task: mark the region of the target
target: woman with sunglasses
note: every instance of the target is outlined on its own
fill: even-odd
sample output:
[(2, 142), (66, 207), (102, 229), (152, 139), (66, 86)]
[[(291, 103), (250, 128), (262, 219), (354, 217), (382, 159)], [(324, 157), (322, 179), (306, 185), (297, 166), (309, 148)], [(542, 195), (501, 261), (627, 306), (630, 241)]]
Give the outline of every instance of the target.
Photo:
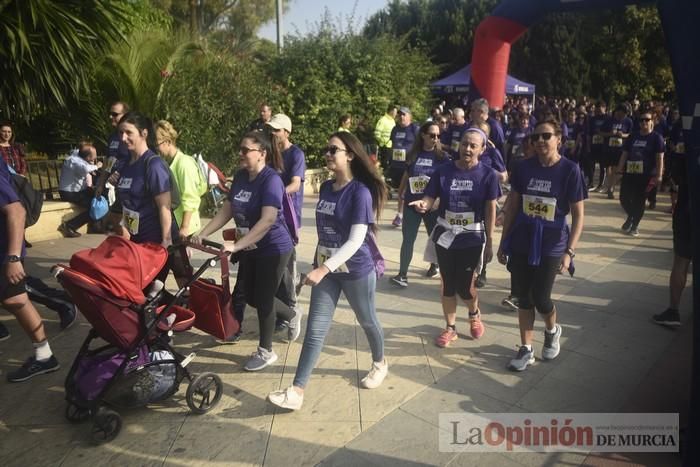
[(627, 216), (627, 218), (621, 228), (626, 233), (635, 237), (639, 235), (638, 226), (645, 212), (646, 194), (647, 188), (654, 177), (657, 184), (662, 182), (663, 168), (663, 156), (665, 149), (664, 139), (660, 134), (654, 131), (654, 121), (651, 112), (643, 112), (639, 118), (639, 130), (635, 132), (627, 139), (617, 167), (617, 176), (622, 175), (620, 190), (620, 203)]
[[(243, 293), (248, 304), (257, 310), (260, 336), (258, 348), (243, 367), (247, 371), (259, 371), (274, 363), (279, 358), (272, 348), (276, 317), (284, 312), (275, 313), (275, 293), (279, 288), (294, 247), (290, 233), (283, 218), (282, 205), (285, 186), (278, 173), (283, 169), (282, 157), (278, 147), (272, 144), (263, 132), (249, 132), (243, 137), (239, 150), (240, 170), (235, 174), (228, 199), (216, 215), (192, 241), (197, 243), (223, 227), (233, 218), (235, 222), (237, 238), (235, 242), (224, 241), (224, 249), (239, 256), (238, 276), (242, 283)], [(288, 320), (294, 316), (280, 316)]]
[[(401, 287), (408, 287), (407, 272), (412, 259), (414, 247), (421, 221), (423, 222), (429, 236), (436, 224), (437, 211), (434, 209), (426, 213), (420, 213), (408, 205), (415, 200), (422, 199), (424, 191), (432, 175), (438, 167), (449, 159), (441, 149), (439, 126), (434, 122), (425, 122), (420, 129), (420, 138), (416, 139), (407, 156), (407, 169), (403, 176), (399, 190), (403, 197), (404, 207), (404, 215), (402, 227), (402, 242), (400, 252), (400, 264), (399, 273), (390, 279), (392, 283)], [(439, 271), (438, 265), (432, 262), (425, 276), (432, 277), (437, 275)]]
[[(546, 325), (542, 358), (548, 360), (556, 358), (560, 350), (561, 326), (557, 324), (556, 308), (551, 299), (551, 293), (556, 275), (565, 271), (573, 272), (572, 261), (583, 227), (584, 206), (583, 201), (586, 197), (580, 169), (576, 163), (560, 155), (561, 129), (559, 122), (553, 119), (538, 122), (530, 139), (534, 146), (536, 156), (516, 164), (511, 175), (511, 185), (501, 242), (498, 252), (499, 263), (507, 264), (511, 275), (512, 294), (517, 298), (521, 344), (516, 357), (509, 362), (508, 368), (514, 371), (522, 371), (534, 362), (534, 351), (532, 346), (535, 315), (535, 308), (540, 313)], [(572, 216), (572, 227), (567, 226), (566, 217), (570, 212)]]
[(312, 286), (306, 332), (293, 384), (286, 389), (270, 393), (267, 398), (272, 404), (285, 409), (297, 410), (301, 408), (307, 383), (320, 355), (325, 338), (329, 330), (341, 291), (348, 301), (369, 342), (373, 361), (370, 371), (360, 382), (362, 387), (372, 389), (380, 386), (388, 372), (388, 365), (384, 357), (384, 344), (383, 331), (376, 314), (375, 302), (376, 272), (372, 245), (376, 248), (373, 235), (376, 231), (376, 217), (380, 214), (386, 195), (385, 184), (373, 167), (360, 141), (349, 132), (337, 132), (331, 136), (324, 151), (327, 167), (335, 176), (321, 185), (316, 211), (316, 220), (318, 239), (313, 270), (305, 277), (305, 284)]
[(437, 224), (430, 237), (434, 244), (442, 282), (441, 302), (447, 326), (434, 341), (438, 347), (445, 348), (459, 337), (456, 330), (457, 294), (463, 300), (469, 312), (470, 334), (475, 339), (480, 338), (484, 332), (479, 306), (475, 280), (483, 264), (491, 261), (493, 255), (492, 242), (496, 211), (496, 201), (501, 194), (497, 174), (490, 168), (479, 162), (489, 140), (484, 132), (477, 128), (469, 128), (463, 135), (459, 150), (459, 160), (445, 164), (436, 171), (427, 186), (423, 198), (409, 204), (422, 214), (434, 208), (435, 200), (440, 199)]

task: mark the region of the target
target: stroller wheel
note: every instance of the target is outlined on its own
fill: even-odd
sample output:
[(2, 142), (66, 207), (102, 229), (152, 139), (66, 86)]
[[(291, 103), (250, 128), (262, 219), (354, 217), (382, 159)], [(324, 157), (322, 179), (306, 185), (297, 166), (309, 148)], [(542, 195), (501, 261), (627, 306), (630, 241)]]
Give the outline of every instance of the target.
[(87, 420), (90, 416), (90, 410), (86, 408), (81, 407), (69, 401), (66, 407), (65, 414), (66, 419), (72, 423), (81, 423)]
[(219, 401), (221, 397), (223, 389), (222, 382), (218, 375), (208, 372), (197, 376), (191, 381), (187, 389), (186, 396), (187, 403), (192, 412), (196, 414), (204, 414), (213, 408)]
[(121, 430), (122, 420), (119, 414), (112, 410), (103, 407), (99, 409), (94, 419), (94, 423), (92, 429), (92, 439), (95, 444), (100, 444), (109, 442), (115, 439)]

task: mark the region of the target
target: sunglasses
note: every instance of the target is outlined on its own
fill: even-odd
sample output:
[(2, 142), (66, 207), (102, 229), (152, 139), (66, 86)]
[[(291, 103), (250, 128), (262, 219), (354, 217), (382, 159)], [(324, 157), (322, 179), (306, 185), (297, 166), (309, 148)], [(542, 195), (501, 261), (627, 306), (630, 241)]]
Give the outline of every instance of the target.
[(262, 152), (261, 148), (253, 148), (244, 146), (240, 146), (239, 149), (240, 154), (245, 155), (246, 155), (250, 152)]
[(642, 122), (648, 122), (652, 121), (652, 118), (640, 118), (639, 121)]
[(529, 136), (531, 142), (534, 143), (540, 140), (541, 139), (544, 141), (548, 141), (552, 138), (553, 134), (554, 133), (548, 132), (544, 132), (542, 133), (534, 133)]
[(327, 154), (328, 154), (334, 157), (337, 152), (348, 152), (346, 149), (340, 148), (334, 145), (330, 145), (322, 149), (322, 154), (326, 155)]
[(441, 134), (430, 133), (424, 134), (432, 139), (439, 139), (440, 135)]
[(109, 116), (113, 118), (117, 117), (123, 114), (116, 112), (109, 112)]

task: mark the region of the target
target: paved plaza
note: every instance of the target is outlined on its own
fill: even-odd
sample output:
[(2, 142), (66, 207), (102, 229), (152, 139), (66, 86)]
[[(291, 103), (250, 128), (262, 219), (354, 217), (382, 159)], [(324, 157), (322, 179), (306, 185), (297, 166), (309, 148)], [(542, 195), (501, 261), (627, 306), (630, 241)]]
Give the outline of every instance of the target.
[[(62, 370), (19, 384), (6, 383), (4, 374), (20, 365), (28, 355), (29, 343), (12, 317), (4, 312), (0, 317), (13, 336), (0, 344), (0, 466), (162, 466), (207, 465), (326, 466), (474, 466), (681, 465), (678, 455), (607, 455), (591, 453), (500, 453), (478, 454), (440, 452), (438, 448), (438, 415), (444, 412), (646, 412), (683, 410), (687, 399), (687, 359), (690, 348), (690, 290), (686, 291), (680, 314), (685, 326), (676, 332), (651, 324), (650, 316), (666, 309), (671, 252), (671, 215), (666, 213), (669, 197), (662, 195), (657, 209), (646, 213), (637, 239), (619, 232), (623, 214), (618, 202), (594, 193), (587, 202), (584, 234), (577, 250), (575, 278), (560, 276), (555, 283), (555, 298), (563, 331), (561, 355), (551, 363), (539, 360), (522, 374), (504, 369), (519, 343), (517, 315), (499, 304), (510, 288), (506, 268), (494, 262), (488, 266), (488, 285), (479, 292), (486, 333), (478, 342), (469, 337), (466, 311), (461, 307), (457, 327), (461, 337), (447, 349), (437, 348), (432, 341), (444, 326), (439, 299), (439, 278), (426, 279), (422, 255), (426, 234), (419, 234), (407, 289), (394, 288), (387, 279), (397, 273), (401, 233), (390, 226), (394, 202), (385, 211), (378, 242), (387, 262), (387, 272), (377, 286), (377, 309), (384, 329), (389, 375), (379, 390), (360, 389), (359, 381), (371, 365), (368, 344), (345, 300), (341, 299), (326, 345), (306, 391), (303, 409), (293, 413), (277, 410), (265, 401), (266, 394), (291, 384), (304, 337), (289, 345), (279, 334), (273, 345), (280, 358), (276, 364), (260, 373), (246, 373), (241, 368), (258, 343), (255, 310), (247, 310), (242, 341), (238, 345), (219, 346), (212, 337), (195, 330), (175, 335), (175, 347), (183, 353), (194, 351), (198, 355), (189, 367), (196, 372), (213, 371), (224, 381), (224, 397), (213, 411), (201, 416), (190, 414), (184, 399), (186, 384), (167, 402), (121, 413), (125, 425), (115, 441), (95, 448), (90, 442), (90, 423), (75, 425), (66, 421), (63, 380), (89, 328), (83, 316), (66, 332), (60, 332), (56, 314), (38, 305)], [(37, 243), (28, 252), (27, 271), (55, 285), (49, 271), (54, 264), (68, 261), (73, 252), (99, 244), (101, 235), (85, 235), (80, 238)], [(301, 271), (309, 270), (316, 239), (313, 217), (314, 195), (307, 195), (304, 208), (305, 224), (298, 249)], [(537, 319), (535, 353), (539, 357), (542, 345), (542, 321)], [(307, 310), (309, 288), (301, 296), (301, 305)], [(195, 254), (195, 266), (205, 257)]]

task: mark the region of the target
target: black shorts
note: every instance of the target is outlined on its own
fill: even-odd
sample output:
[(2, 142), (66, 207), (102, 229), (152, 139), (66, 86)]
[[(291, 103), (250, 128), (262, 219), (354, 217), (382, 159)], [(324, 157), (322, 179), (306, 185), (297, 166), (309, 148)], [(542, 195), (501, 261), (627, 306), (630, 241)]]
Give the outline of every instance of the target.
[(595, 163), (599, 163), (603, 164), (605, 160), (605, 152), (604, 147), (591, 147), (590, 154), (590, 159)]
[(405, 168), (390, 167), (388, 170), (389, 181), (389, 185), (394, 189), (398, 189), (402, 178), (405, 171)]
[[(436, 244), (436, 249), (442, 284), (442, 296), (448, 297), (452, 297), (458, 294), (462, 299), (467, 300), (473, 299), (476, 295), (475, 278), (479, 271), (481, 265), (483, 253), (483, 247), (479, 246), (461, 249), (446, 249)], [(439, 227), (435, 232), (439, 236)]]
[(607, 150), (605, 153), (604, 159), (601, 164), (606, 167), (616, 167), (619, 163), (621, 156), (621, 151), (617, 150)]
[(693, 250), (691, 227), (692, 223), (689, 206), (687, 205), (677, 205), (674, 211), (672, 223), (673, 237), (673, 250), (675, 255), (687, 259), (692, 259), (692, 248)]
[(0, 302), (10, 298), (26, 293), (26, 286), (24, 278), (17, 284), (10, 284), (6, 277), (4, 273), (4, 265), (0, 271)]

